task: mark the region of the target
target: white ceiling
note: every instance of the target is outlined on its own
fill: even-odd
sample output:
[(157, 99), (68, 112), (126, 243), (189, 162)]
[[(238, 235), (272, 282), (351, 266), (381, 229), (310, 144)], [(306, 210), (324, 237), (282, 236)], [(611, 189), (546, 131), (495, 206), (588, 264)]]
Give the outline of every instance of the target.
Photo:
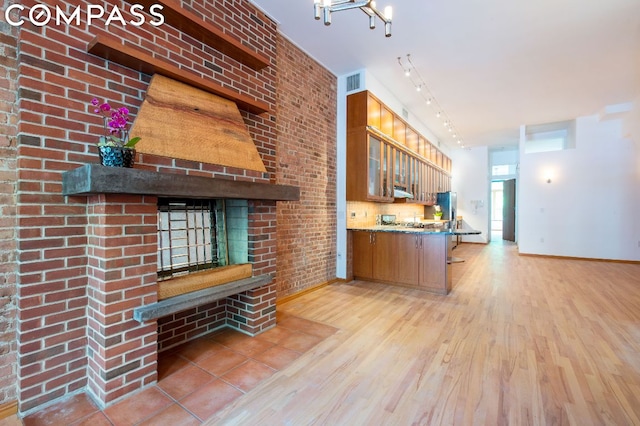
[(385, 39), (382, 22), (373, 30), (369, 30), (367, 16), (359, 9), (337, 12), (332, 15), (332, 25), (327, 27), (313, 18), (313, 0), (250, 0), (280, 24), (280, 32), (338, 76), (364, 68), (401, 100), (405, 107), (445, 143), (451, 147), (457, 146), (435, 114), (402, 71), (397, 59), (409, 54), (417, 70), (467, 146), (502, 146), (517, 145), (520, 125), (560, 121), (598, 113), (607, 106), (638, 100), (640, 95), (640, 0), (377, 0), (378, 8), (393, 5), (393, 36)]

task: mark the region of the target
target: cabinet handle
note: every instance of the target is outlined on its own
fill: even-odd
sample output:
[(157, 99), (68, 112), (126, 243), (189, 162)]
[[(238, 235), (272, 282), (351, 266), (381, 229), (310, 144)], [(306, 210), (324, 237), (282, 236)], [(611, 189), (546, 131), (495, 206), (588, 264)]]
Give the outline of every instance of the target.
[(416, 234), (415, 239), (415, 248), (418, 249), (419, 247), (419, 238)]
[(371, 234), (373, 238), (373, 244), (376, 244), (376, 234), (374, 233)]

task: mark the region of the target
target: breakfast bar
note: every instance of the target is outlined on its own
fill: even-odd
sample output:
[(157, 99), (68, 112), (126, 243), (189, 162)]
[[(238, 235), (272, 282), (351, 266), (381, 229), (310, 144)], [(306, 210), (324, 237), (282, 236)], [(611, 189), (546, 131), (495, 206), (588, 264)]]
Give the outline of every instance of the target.
[(452, 236), (480, 234), (480, 231), (469, 229), (450, 229), (435, 227), (423, 227), (388, 225), (375, 225), (349, 228), (352, 256), (353, 278), (409, 287), (445, 295), (451, 291)]

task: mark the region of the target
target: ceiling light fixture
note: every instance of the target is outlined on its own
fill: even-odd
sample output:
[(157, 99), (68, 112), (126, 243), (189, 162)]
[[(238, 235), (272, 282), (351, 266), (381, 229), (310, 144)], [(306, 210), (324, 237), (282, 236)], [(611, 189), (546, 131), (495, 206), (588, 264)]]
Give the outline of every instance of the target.
[(428, 105), (434, 109), (436, 118), (443, 118), (443, 125), (449, 132), (453, 133), (452, 137), (463, 147), (460, 136), (452, 122), (447, 115), (442, 109), (426, 84), (419, 72), (414, 65), (411, 59), (411, 55), (407, 54), (404, 63), (402, 58), (398, 56), (398, 63), (402, 68), (405, 76), (409, 77), (412, 83)]
[(325, 25), (331, 25), (331, 13), (339, 11), (360, 8), (369, 18), (369, 28), (374, 30), (376, 16), (380, 18), (385, 24), (385, 37), (391, 37), (392, 11), (391, 6), (386, 6), (383, 13), (376, 8), (376, 2), (371, 0), (314, 0), (314, 16), (316, 20), (320, 20), (322, 16)]

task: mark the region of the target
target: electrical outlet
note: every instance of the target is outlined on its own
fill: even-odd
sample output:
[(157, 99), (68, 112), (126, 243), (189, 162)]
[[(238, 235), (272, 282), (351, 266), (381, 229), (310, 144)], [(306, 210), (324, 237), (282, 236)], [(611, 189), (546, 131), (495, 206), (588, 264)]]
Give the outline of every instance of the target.
[(544, 238), (540, 238), (540, 243), (544, 243)]
[(355, 218), (356, 216), (356, 212), (351, 212), (350, 215), (351, 218)]

